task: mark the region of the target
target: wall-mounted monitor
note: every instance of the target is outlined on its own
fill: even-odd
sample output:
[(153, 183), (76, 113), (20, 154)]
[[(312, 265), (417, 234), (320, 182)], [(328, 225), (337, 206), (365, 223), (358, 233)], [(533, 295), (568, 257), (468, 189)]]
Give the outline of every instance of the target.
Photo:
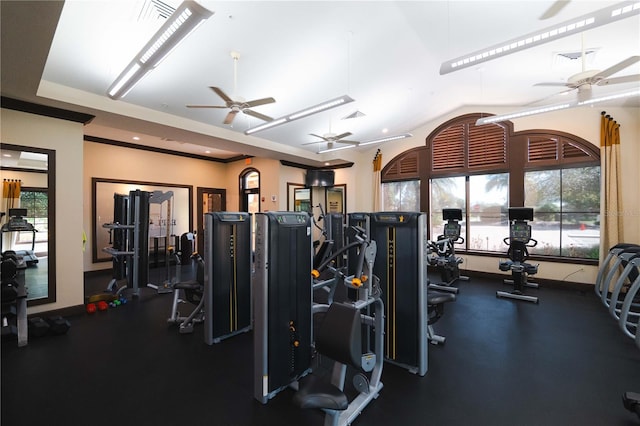
[(317, 170), (308, 170), (306, 175), (305, 184), (308, 187), (329, 187), (334, 186), (335, 176), (335, 171), (331, 170), (323, 170), (319, 169)]

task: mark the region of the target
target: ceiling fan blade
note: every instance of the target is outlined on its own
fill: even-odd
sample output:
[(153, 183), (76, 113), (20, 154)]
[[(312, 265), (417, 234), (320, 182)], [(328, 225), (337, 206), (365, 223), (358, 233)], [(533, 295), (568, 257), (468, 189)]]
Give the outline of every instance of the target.
[(227, 115), (223, 123), (226, 124), (231, 124), (233, 121), (238, 111), (231, 110)]
[(555, 86), (562, 87), (567, 86), (567, 83), (559, 82), (540, 82), (542, 83), (537, 83), (533, 85), (536, 86)]
[(249, 115), (267, 122), (272, 121), (273, 121), (273, 118), (249, 109), (244, 109), (243, 112), (244, 113)]
[(353, 145), (357, 145), (356, 146), (360, 144), (361, 143), (357, 141), (353, 141), (344, 139), (339, 139), (341, 140), (335, 140), (335, 142), (340, 143)]
[(234, 103), (233, 102), (233, 100), (223, 91), (220, 88), (216, 87), (209, 87), (228, 104)]
[(243, 104), (250, 108), (256, 106), (268, 104), (276, 102), (274, 98), (270, 97), (267, 98), (259, 99), (246, 102)]
[(555, 16), (556, 15), (565, 7), (566, 7), (569, 2), (569, 0), (557, 0), (538, 18), (541, 20), (545, 20)]
[(327, 139), (324, 137), (316, 134), (310, 133), (309, 135), (319, 138), (326, 141)]
[(321, 141), (314, 141), (316, 142), (311, 142), (300, 144), (304, 146), (307, 145), (311, 145), (315, 144), (324, 143)]
[(597, 83), (598, 86), (603, 86), (612, 84), (616, 84), (640, 81), (640, 73), (635, 75), (623, 76), (619, 77), (615, 77), (607, 79), (602, 80)]
[(336, 136), (332, 138), (337, 141), (338, 140), (352, 135), (353, 134), (349, 132), (345, 132), (339, 135), (336, 135)]
[(591, 77), (591, 81), (596, 81), (605, 78), (622, 70), (634, 64), (640, 60), (640, 56), (632, 56), (606, 69)]
[(227, 108), (227, 106), (223, 106), (205, 105), (186, 105), (187, 108), (221, 108), (219, 109)]

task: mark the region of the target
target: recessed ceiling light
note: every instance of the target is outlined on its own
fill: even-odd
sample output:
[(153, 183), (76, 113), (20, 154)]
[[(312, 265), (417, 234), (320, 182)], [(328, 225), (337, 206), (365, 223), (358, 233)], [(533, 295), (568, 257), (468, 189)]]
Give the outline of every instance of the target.
[(210, 154), (212, 152), (210, 150), (206, 150), (205, 152), (206, 154)]
[(5, 157), (12, 157), (11, 154), (8, 154), (6, 153), (2, 155)]
[(384, 134), (388, 133), (388, 128), (383, 128), (382, 131), (383, 135)]
[(140, 137), (136, 136), (135, 135), (132, 139), (137, 141), (140, 140)]

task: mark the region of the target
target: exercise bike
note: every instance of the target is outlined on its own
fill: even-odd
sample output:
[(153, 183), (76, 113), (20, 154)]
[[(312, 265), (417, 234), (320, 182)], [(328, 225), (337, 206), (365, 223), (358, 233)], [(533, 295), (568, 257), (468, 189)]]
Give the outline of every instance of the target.
[(428, 241), (428, 243), (431, 254), (428, 259), (430, 265), (437, 267), (441, 275), (441, 282), (436, 284), (429, 284), (429, 288), (458, 294), (459, 289), (452, 285), (459, 280), (468, 281), (469, 277), (460, 274), (459, 265), (463, 263), (463, 259), (455, 255), (455, 245), (464, 243), (464, 239), (461, 235), (461, 226), (459, 222), (462, 218), (462, 209), (446, 208), (442, 210), (443, 219), (447, 221), (444, 226), (444, 234), (438, 236), (436, 241)]
[(513, 284), (513, 292), (496, 291), (496, 296), (538, 303), (538, 298), (533, 296), (523, 294), (525, 287), (538, 288), (538, 284), (528, 282), (527, 276), (538, 273), (538, 265), (534, 265), (527, 262), (529, 255), (527, 248), (536, 247), (537, 241), (531, 238), (531, 227), (526, 221), (533, 221), (533, 208), (509, 208), (510, 236), (503, 239), (504, 243), (509, 246), (507, 254), (509, 260), (499, 262), (499, 269), (502, 271), (511, 271), (512, 275), (512, 280), (505, 279), (504, 284)]

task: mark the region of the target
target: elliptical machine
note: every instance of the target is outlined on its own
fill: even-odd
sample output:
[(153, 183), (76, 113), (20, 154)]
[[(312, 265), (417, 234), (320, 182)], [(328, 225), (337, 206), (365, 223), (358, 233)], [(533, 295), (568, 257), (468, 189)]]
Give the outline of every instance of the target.
[(538, 265), (534, 265), (526, 262), (529, 256), (527, 248), (537, 246), (537, 241), (531, 238), (531, 227), (526, 221), (533, 221), (533, 208), (514, 207), (509, 208), (510, 236), (502, 240), (509, 246), (507, 254), (509, 260), (499, 262), (499, 269), (502, 271), (512, 271), (512, 280), (505, 279), (504, 284), (512, 284), (514, 288), (512, 292), (497, 291), (495, 296), (510, 298), (538, 303), (538, 298), (533, 296), (523, 295), (524, 287), (538, 288), (537, 284), (528, 282), (526, 277), (538, 273)]
[(444, 234), (437, 237), (437, 241), (428, 241), (431, 254), (428, 259), (430, 265), (437, 267), (441, 274), (441, 282), (436, 284), (429, 284), (429, 288), (458, 294), (459, 288), (452, 286), (456, 281), (461, 280), (468, 281), (469, 277), (460, 274), (459, 264), (463, 263), (463, 258), (455, 256), (455, 244), (463, 244), (465, 240), (461, 235), (461, 226), (459, 222), (462, 218), (462, 210), (454, 208), (444, 208), (442, 211), (443, 219), (447, 221), (444, 225)]

